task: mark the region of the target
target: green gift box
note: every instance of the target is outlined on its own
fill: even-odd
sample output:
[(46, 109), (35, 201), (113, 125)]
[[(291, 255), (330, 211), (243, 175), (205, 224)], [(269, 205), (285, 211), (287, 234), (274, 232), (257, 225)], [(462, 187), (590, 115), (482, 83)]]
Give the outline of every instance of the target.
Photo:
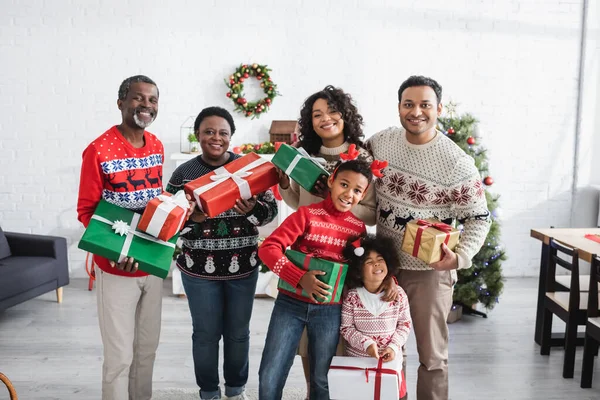
[(329, 177), (329, 174), (320, 163), (325, 163), (325, 159), (312, 157), (302, 148), (295, 148), (286, 144), (282, 144), (275, 154), (271, 162), (284, 172), (288, 176), (309, 192), (313, 190), (316, 182), (323, 176)]
[[(316, 300), (322, 303), (336, 303), (340, 302), (342, 291), (348, 268), (347, 264), (320, 259), (294, 250), (287, 250), (285, 254), (292, 263), (304, 270), (317, 270), (325, 272), (325, 275), (317, 275), (316, 278), (332, 287), (332, 294), (324, 300), (319, 296), (315, 296)], [(279, 279), (278, 288), (304, 297), (309, 298), (308, 294), (300, 287), (295, 288), (282, 279)]]
[(178, 238), (178, 234), (166, 242), (149, 235), (136, 229), (141, 216), (142, 215), (101, 200), (96, 209), (84, 234), (79, 243), (79, 248), (92, 253), (106, 258), (112, 261), (118, 261), (126, 257), (133, 257), (138, 264), (138, 269), (161, 278), (166, 278), (169, 271), (175, 249), (175, 244)]

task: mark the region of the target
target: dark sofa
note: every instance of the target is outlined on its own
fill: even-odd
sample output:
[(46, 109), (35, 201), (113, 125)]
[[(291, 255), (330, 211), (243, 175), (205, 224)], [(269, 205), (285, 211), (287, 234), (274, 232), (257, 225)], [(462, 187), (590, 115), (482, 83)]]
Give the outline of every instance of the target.
[(69, 277), (66, 238), (40, 235), (7, 232), (3, 232), (0, 226), (0, 312), (8, 308), (53, 290), (56, 290), (58, 303), (62, 302), (62, 287), (69, 283)]

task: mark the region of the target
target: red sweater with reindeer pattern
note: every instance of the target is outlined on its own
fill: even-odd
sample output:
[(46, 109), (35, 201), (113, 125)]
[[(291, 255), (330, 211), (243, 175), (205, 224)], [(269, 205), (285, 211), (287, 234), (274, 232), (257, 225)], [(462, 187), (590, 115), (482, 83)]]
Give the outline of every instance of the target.
[[(148, 201), (162, 193), (162, 167), (164, 159), (164, 151), (162, 143), (155, 135), (145, 131), (144, 136), (145, 145), (140, 148), (134, 148), (123, 136), (115, 125), (97, 138), (84, 150), (80, 178), (80, 183), (77, 207), (78, 219), (87, 227), (96, 207), (101, 199), (118, 206), (138, 212), (142, 212)], [(117, 275), (132, 277), (147, 276), (146, 272), (138, 271), (132, 274), (111, 267), (108, 260), (94, 254), (94, 262), (105, 272)]]

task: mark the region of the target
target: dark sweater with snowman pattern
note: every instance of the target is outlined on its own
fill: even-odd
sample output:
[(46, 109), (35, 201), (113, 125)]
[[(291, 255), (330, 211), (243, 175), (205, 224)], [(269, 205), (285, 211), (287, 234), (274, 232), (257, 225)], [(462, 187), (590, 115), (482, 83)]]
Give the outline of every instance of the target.
[[(182, 252), (177, 259), (177, 266), (184, 274), (211, 280), (239, 279), (250, 275), (260, 264), (257, 253), (258, 237), (258, 226), (262, 226), (272, 221), (277, 216), (277, 204), (271, 189), (257, 195), (257, 203), (253, 210), (246, 215), (242, 215), (231, 209), (224, 212), (212, 218), (208, 218), (201, 223), (193, 222), (190, 218), (179, 235), (182, 241)], [(166, 191), (173, 193), (183, 189), (183, 185), (220, 167), (208, 165), (202, 159), (200, 155), (177, 167), (167, 185)], [(230, 158), (224, 165), (240, 157), (239, 155), (229, 152)]]

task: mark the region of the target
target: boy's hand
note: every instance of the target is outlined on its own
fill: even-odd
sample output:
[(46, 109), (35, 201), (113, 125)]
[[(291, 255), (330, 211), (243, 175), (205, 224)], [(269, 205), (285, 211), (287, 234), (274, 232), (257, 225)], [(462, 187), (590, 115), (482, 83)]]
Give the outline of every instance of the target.
[(327, 184), (327, 178), (326, 176), (322, 176), (315, 184), (313, 188), (312, 193), (316, 196), (325, 199), (327, 196), (329, 192), (329, 188)]
[(384, 291), (384, 295), (381, 300), (388, 302), (395, 301), (399, 298), (399, 292), (392, 276), (388, 276), (382, 283), (379, 288), (379, 291)]
[(332, 287), (328, 285), (321, 281), (316, 278), (317, 275), (323, 275), (327, 274), (323, 271), (313, 270), (305, 273), (302, 277), (299, 282), (300, 286), (304, 289), (313, 301), (317, 302), (317, 301), (315, 296), (319, 296), (325, 299), (332, 294), (328, 291)]
[(367, 349), (367, 354), (371, 357), (378, 359), (379, 359), (378, 349), (377, 344), (373, 343)]
[(395, 359), (395, 352), (392, 348), (388, 347), (383, 351), (382, 357), (384, 362), (389, 362)]
[(247, 213), (251, 212), (254, 207), (256, 204), (257, 200), (256, 196), (254, 196), (246, 200), (244, 199), (237, 199), (236, 204), (233, 208), (235, 211), (242, 215), (246, 215)]
[(125, 272), (131, 273), (135, 273), (138, 269), (138, 263), (134, 262), (134, 258), (132, 257), (125, 257), (121, 263), (113, 262), (115, 261), (110, 261), (110, 264), (112, 268), (116, 267), (116, 268)]
[(276, 167), (276, 169), (279, 179), (279, 185), (281, 189), (286, 190), (289, 188), (290, 182), (289, 178), (285, 173), (285, 172), (280, 169)]

